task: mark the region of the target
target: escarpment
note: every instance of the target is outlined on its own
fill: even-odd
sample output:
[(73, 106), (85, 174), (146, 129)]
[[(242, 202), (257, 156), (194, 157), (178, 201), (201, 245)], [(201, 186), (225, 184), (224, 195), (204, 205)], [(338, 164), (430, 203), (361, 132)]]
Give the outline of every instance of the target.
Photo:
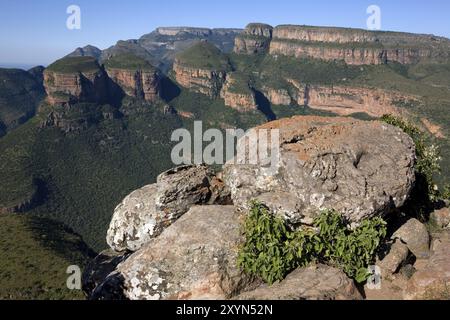
[(66, 57), (50, 65), (44, 72), (44, 85), (48, 98), (48, 102), (53, 105), (80, 102), (95, 102), (102, 103), (108, 100), (108, 78), (106, 72), (99, 65), (93, 57)]
[(426, 35), (419, 35), (395, 32), (380, 32), (355, 29), (285, 25), (281, 25), (274, 28), (266, 25), (256, 24), (250, 24), (243, 33), (236, 38), (235, 47), (235, 53), (248, 54), (267, 52), (274, 56), (281, 55), (298, 58), (311, 58), (329, 61), (339, 60), (351, 65), (372, 65), (385, 64), (389, 62), (396, 62), (402, 64), (413, 64), (422, 61), (436, 61), (443, 62), (448, 61), (450, 44), (448, 39)]
[(201, 41), (194, 45), (177, 56), (174, 63), (173, 69), (177, 82), (182, 86), (196, 92), (204, 94), (212, 98), (219, 96), (223, 85), (226, 80), (227, 72), (231, 69), (227, 58), (219, 49), (209, 42)]

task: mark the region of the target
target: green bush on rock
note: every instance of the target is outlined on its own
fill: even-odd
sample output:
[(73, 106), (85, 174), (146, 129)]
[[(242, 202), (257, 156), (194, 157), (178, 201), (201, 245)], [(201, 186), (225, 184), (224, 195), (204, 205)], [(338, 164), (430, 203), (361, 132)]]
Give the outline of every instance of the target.
[(372, 262), (377, 249), (381, 241), (386, 235), (386, 224), (380, 217), (363, 221), (360, 226), (352, 230), (347, 225), (344, 219), (339, 213), (332, 210), (324, 210), (314, 222), (313, 228), (304, 228), (294, 231), (290, 230), (281, 218), (277, 217), (265, 206), (257, 202), (252, 202), (250, 212), (244, 223), (244, 232), (246, 239), (239, 253), (238, 264), (246, 273), (261, 277), (265, 282), (272, 284), (277, 281), (281, 281), (288, 273), (298, 267), (305, 266), (313, 262), (325, 263), (340, 268), (349, 276), (360, 282), (364, 282), (369, 276), (367, 269), (368, 265)]

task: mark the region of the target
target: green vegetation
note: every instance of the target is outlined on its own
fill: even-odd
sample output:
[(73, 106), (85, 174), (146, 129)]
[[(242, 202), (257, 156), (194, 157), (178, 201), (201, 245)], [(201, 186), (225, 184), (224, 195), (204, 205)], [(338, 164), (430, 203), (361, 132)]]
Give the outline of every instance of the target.
[(47, 218), (64, 223), (82, 236), (88, 245), (99, 252), (106, 247), (105, 236), (115, 206), (131, 191), (155, 181), (157, 175), (173, 166), (170, 157), (171, 144), (170, 137), (173, 130), (181, 126), (181, 122), (177, 116), (164, 115), (157, 105), (149, 105), (143, 102), (136, 102), (126, 107), (129, 114), (136, 108), (137, 116), (127, 116), (117, 119), (101, 119), (97, 117), (107, 107), (83, 104), (72, 106), (64, 116), (68, 122), (76, 125), (93, 115), (96, 121), (90, 121), (78, 131), (66, 134), (61, 129), (54, 127), (39, 129), (39, 125), (45, 118), (46, 112), (26, 123), (0, 140), (0, 175), (2, 179), (0, 186), (0, 207), (9, 207), (22, 202), (34, 192), (34, 180), (40, 181), (42, 186), (42, 197), (35, 207), (26, 213), (32, 216)]
[(246, 240), (239, 253), (238, 264), (245, 272), (260, 277), (269, 284), (282, 280), (289, 272), (298, 267), (307, 265), (313, 262), (325, 263), (340, 268), (350, 277), (361, 283), (367, 280), (369, 274), (367, 268), (374, 258), (376, 251), (381, 241), (386, 235), (386, 223), (380, 218), (374, 218), (370, 220), (364, 220), (361, 225), (353, 230), (349, 229), (342, 215), (332, 210), (324, 210), (314, 222), (314, 228), (318, 230), (304, 228), (294, 231), (290, 230), (282, 219), (274, 215), (263, 205), (253, 201), (249, 214), (245, 220), (244, 229)]
[(228, 91), (235, 93), (242, 93), (246, 94), (251, 93), (250, 86), (251, 88), (251, 79), (247, 74), (240, 72), (235, 72), (228, 74), (228, 78), (227, 80), (232, 84), (228, 87)]
[(176, 56), (176, 57), (180, 64), (186, 65), (192, 68), (204, 69), (222, 71), (229, 71), (230, 67), (228, 57), (224, 54), (214, 45), (205, 41), (201, 41), (182, 52)]
[(65, 272), (70, 265), (76, 265), (83, 269), (89, 260), (93, 258), (93, 253), (83, 242), (79, 236), (63, 226), (50, 220), (31, 216), (5, 215), (0, 215), (0, 300), (7, 299), (17, 300), (30, 299), (48, 300), (75, 299), (84, 299), (83, 293), (79, 290), (67, 290), (66, 281), (69, 275)]
[(274, 57), (269, 55), (263, 56), (257, 56), (254, 61), (249, 61), (249, 56), (232, 54), (230, 60), (233, 66), (240, 71), (244, 72), (254, 77), (256, 85), (260, 87), (267, 85), (274, 88), (288, 88), (285, 79), (292, 79), (304, 84), (328, 84), (330, 85), (345, 84), (361, 75), (363, 72), (360, 67), (347, 65), (343, 62), (327, 61), (308, 59), (298, 59), (289, 57), (281, 56)]
[(431, 201), (437, 201), (441, 195), (437, 186), (434, 181), (434, 176), (441, 173), (440, 164), (440, 160), (441, 160), (438, 147), (434, 145), (427, 145), (424, 133), (412, 124), (407, 121), (391, 115), (386, 115), (381, 118), (382, 121), (400, 128), (412, 138), (415, 144), (416, 150), (417, 161), (415, 165), (416, 174), (418, 178), (419, 182), (423, 182), (423, 186), (425, 189), (425, 194), (429, 199)]
[(113, 68), (131, 70), (137, 70), (156, 71), (156, 69), (147, 61), (135, 55), (131, 54), (122, 54), (113, 56), (105, 61), (105, 68)]
[(96, 71), (100, 69), (100, 68), (95, 58), (86, 56), (84, 57), (67, 57), (60, 59), (48, 66), (46, 70), (58, 73), (70, 73), (83, 72)]
[(26, 121), (34, 115), (39, 104), (44, 95), (44, 88), (33, 75), (25, 71), (16, 69), (0, 69), (0, 137), (4, 135), (8, 131), (15, 128)]

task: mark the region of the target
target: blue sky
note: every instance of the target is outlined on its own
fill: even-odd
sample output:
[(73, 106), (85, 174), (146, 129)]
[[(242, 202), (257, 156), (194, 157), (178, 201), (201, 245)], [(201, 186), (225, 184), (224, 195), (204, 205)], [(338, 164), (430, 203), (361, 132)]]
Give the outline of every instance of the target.
[[(47, 64), (81, 46), (92, 44), (104, 49), (114, 44), (117, 40), (136, 38), (161, 26), (243, 27), (249, 22), (265, 22), (273, 25), (284, 24), (328, 25), (335, 26), (366, 28), (366, 8), (373, 3), (381, 8), (383, 30), (389, 30), (436, 34), (450, 38), (450, 2), (446, 0), (416, 0), (410, 1), (394, 0), (342, 0), (338, 1), (312, 0), (261, 0), (257, 1), (235, 0), (193, 0), (189, 1), (173, 0), (131, 0), (125, 1), (111, 0), (0, 0), (0, 65), (26, 65)], [(66, 25), (67, 15), (66, 10), (71, 3), (81, 7), (81, 30), (67, 30)]]

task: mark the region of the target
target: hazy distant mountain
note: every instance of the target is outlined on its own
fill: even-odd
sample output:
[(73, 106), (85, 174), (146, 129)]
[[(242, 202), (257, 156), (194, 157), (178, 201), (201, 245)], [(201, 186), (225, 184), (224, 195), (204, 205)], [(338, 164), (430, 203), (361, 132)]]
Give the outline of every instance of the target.
[(150, 33), (143, 36), (139, 39), (139, 44), (154, 56), (160, 60), (164, 66), (163, 71), (166, 71), (171, 68), (176, 54), (186, 49), (194, 44), (197, 40), (207, 40), (217, 46), (223, 52), (228, 53), (232, 51), (234, 46), (235, 37), (244, 30), (238, 29), (214, 29), (200, 28), (178, 27), (161, 27)]
[[(163, 27), (143, 36), (139, 40), (130, 39), (132, 40), (119, 41), (113, 46), (103, 51), (98, 59), (103, 62), (114, 56), (126, 54), (132, 54), (144, 59), (165, 72), (170, 71), (176, 54), (184, 50), (193, 45), (196, 41), (203, 40), (207, 40), (215, 45), (225, 53), (233, 51), (235, 37), (243, 31), (240, 29), (214, 29), (183, 27)], [(78, 56), (87, 53), (80, 49), (71, 54)]]

